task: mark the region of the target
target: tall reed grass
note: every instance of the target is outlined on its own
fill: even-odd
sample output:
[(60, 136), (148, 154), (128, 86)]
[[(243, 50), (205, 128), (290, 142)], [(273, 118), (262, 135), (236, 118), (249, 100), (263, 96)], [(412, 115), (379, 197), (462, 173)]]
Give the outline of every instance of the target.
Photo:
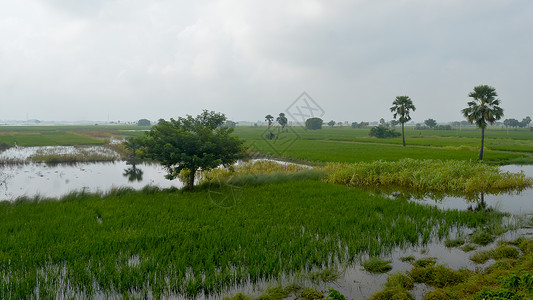
[(399, 161), (377, 161), (348, 164), (340, 163), (329, 163), (325, 168), (327, 174), (326, 182), (351, 186), (367, 186), (371, 187), (394, 186), (405, 188), (415, 191), (431, 192), (460, 193), (468, 194), (499, 190), (504, 190), (531, 187), (533, 183), (533, 179), (526, 176), (522, 173), (501, 172), (496, 166), (491, 166), (478, 162), (454, 161), (403, 159)]

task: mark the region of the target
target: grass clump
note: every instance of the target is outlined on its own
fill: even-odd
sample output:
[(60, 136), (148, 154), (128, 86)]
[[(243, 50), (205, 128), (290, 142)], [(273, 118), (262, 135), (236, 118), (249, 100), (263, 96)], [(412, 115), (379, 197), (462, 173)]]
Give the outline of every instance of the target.
[(465, 269), (461, 269), (456, 271), (452, 269), (442, 265), (437, 264), (433, 265), (430, 264), (423, 267), (416, 265), (413, 267), (409, 273), (414, 282), (423, 283), (437, 288), (442, 287), (455, 285), (465, 281), (472, 272)]
[(493, 242), (495, 240), (495, 236), (492, 234), (490, 230), (486, 229), (482, 229), (474, 232), (470, 237), (470, 241), (476, 244), (484, 246), (489, 244)]
[(419, 192), (461, 193), (468, 194), (478, 193), (493, 190), (503, 190), (529, 187), (533, 185), (533, 179), (526, 177), (523, 173), (516, 174), (500, 172), (498, 167), (492, 166), (477, 162), (457, 161), (403, 159), (398, 161), (378, 161), (349, 164), (335, 163), (329, 163), (325, 168), (328, 172), (326, 182), (352, 186), (367, 186), (371, 187), (392, 186), (403, 188)]
[(458, 239), (446, 239), (445, 242), (445, 246), (449, 248), (452, 248), (462, 246), (465, 242), (465, 240), (461, 238), (456, 238)]
[(519, 251), (516, 247), (502, 244), (495, 248), (490, 250), (480, 251), (472, 255), (470, 258), (473, 262), (480, 264), (484, 263), (490, 259), (500, 260), (505, 259), (514, 259), (519, 257)]
[(464, 245), (462, 248), (461, 246), (461, 250), (465, 252), (469, 252), (477, 249), (476, 247), (470, 244), (468, 244)]
[(389, 260), (383, 260), (378, 257), (370, 257), (369, 259), (363, 262), (363, 266), (365, 270), (371, 273), (384, 273), (388, 272), (392, 270), (392, 266), (389, 264), (393, 261)]
[(480, 251), (470, 256), (470, 260), (478, 264), (483, 264), (492, 258), (492, 251), (488, 250), (486, 251)]
[(330, 282), (334, 281), (339, 278), (341, 273), (339, 271), (334, 268), (326, 268), (324, 269), (319, 271), (311, 272), (308, 277), (312, 282), (316, 284), (320, 282)]
[(408, 256), (400, 257), (400, 261), (405, 262), (411, 262), (415, 261), (415, 257), (412, 255)]
[(307, 287), (308, 288), (304, 288), (300, 293), (300, 295), (299, 299), (309, 300), (313, 300), (324, 299), (324, 292), (319, 291), (313, 288)]

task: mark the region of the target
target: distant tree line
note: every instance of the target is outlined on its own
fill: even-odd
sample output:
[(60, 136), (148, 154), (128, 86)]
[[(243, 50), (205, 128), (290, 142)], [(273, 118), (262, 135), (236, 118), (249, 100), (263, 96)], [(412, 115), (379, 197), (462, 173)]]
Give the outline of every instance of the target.
[(517, 128), (517, 127), (521, 128), (528, 127), (532, 120), (529, 116), (526, 116), (522, 121), (518, 121), (518, 120), (513, 118), (509, 119), (505, 119), (502, 124), (506, 127), (513, 127)]

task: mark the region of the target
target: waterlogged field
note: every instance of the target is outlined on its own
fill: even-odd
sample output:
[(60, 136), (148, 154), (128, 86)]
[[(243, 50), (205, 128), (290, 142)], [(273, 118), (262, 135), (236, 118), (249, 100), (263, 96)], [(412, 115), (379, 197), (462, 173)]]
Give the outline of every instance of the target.
[(77, 125), (63, 126), (0, 126), (0, 145), (12, 146), (16, 145), (21, 146), (61, 146), (84, 145), (101, 145), (109, 142), (113, 138), (121, 139), (127, 136), (132, 136), (141, 135), (143, 130), (149, 129), (149, 127), (145, 127), (133, 125), (108, 125), (86, 126)]
[(0, 206), (0, 263), (3, 278), (0, 298), (51, 297), (109, 297), (135, 295), (141, 297), (151, 295), (155, 297), (185, 295), (193, 296), (217, 293), (235, 285), (240, 286), (286, 275), (309, 272), (329, 267), (335, 269), (353, 262), (366, 255), (384, 255), (396, 247), (429, 243), (433, 238), (444, 239), (451, 232), (497, 223), (500, 218), (496, 213), (451, 210), (446, 211), (401, 200), (394, 201), (341, 186), (307, 180), (292, 181), (287, 178), (281, 183), (242, 186), (229, 206), (212, 201), (209, 190), (187, 193), (146, 189), (142, 192), (118, 190), (105, 197), (80, 193), (70, 195), (59, 201), (20, 201), (14, 204), (3, 202)]
[[(484, 163), (475, 162), (479, 152), (480, 132), (473, 128), (460, 128), (450, 131), (415, 130), (408, 127), (406, 133), (407, 147), (400, 147), (401, 139), (376, 139), (368, 137), (369, 129), (333, 128), (311, 131), (296, 127), (272, 140), (266, 140), (267, 127), (237, 127), (234, 133), (245, 140), (253, 155), (281, 157), (288, 160), (304, 162), (314, 166), (260, 162), (236, 165), (233, 171), (221, 168), (199, 174), (200, 184), (195, 192), (147, 187), (138, 191), (128, 188), (118, 188), (100, 193), (74, 192), (59, 200), (42, 197), (23, 197), (11, 202), (0, 202), (0, 271), (2, 278), (0, 298), (158, 298), (203, 297), (218, 299), (242, 291), (252, 292), (273, 282), (279, 285), (265, 292), (260, 299), (280, 299), (286, 297), (317, 299), (327, 294), (327, 289), (344, 281), (340, 290), (350, 297), (366, 298), (385, 286), (384, 295), (407, 295), (403, 282), (399, 288), (395, 283), (412, 280), (433, 287), (434, 281), (423, 282), (420, 277), (453, 276), (472, 273), (448, 270), (435, 262), (442, 260), (458, 269), (468, 261), (470, 270), (487, 271), (495, 260), (495, 273), (513, 279), (510, 270), (521, 272), (532, 262), (529, 241), (510, 245), (523, 256), (513, 269), (498, 260), (510, 258), (482, 247), (494, 247), (498, 235), (522, 225), (533, 226), (530, 216), (518, 216), (499, 213), (484, 202), (484, 193), (491, 188), (502, 191), (510, 187), (529, 188), (532, 180), (522, 175), (505, 174), (486, 164), (532, 163), (533, 132), (529, 130), (504, 130), (491, 127), (487, 132)], [(0, 145), (87, 145), (108, 143), (113, 139), (142, 135), (139, 126), (98, 126), (0, 127)], [(447, 192), (481, 195), (469, 198), (468, 210), (445, 209), (408, 200), (403, 192), (387, 197), (363, 191), (362, 185), (385, 190), (393, 186), (424, 194)], [(53, 152), (36, 153), (23, 159), (44, 162), (96, 159), (93, 152), (59, 153)], [(401, 271), (405, 274), (391, 276), (390, 282), (364, 266), (373, 264), (390, 271), (389, 260), (394, 271)], [(431, 260), (418, 278), (407, 266), (419, 264), (414, 257)], [(477, 279), (477, 285), (468, 287), (468, 297), (482, 290), (484, 280)], [(137, 176), (137, 172), (119, 172), (119, 177)], [(293, 282), (306, 277), (306, 283), (297, 287)], [(420, 297), (430, 291), (423, 288), (416, 295)], [(528, 278), (525, 273), (519, 273), (517, 281)], [(233, 299), (247, 299), (245, 295), (239, 294)], [(499, 201), (505, 205), (506, 196), (500, 196)], [(491, 281), (490, 286), (497, 287), (499, 282)], [(442, 290), (449, 295), (457, 291)]]

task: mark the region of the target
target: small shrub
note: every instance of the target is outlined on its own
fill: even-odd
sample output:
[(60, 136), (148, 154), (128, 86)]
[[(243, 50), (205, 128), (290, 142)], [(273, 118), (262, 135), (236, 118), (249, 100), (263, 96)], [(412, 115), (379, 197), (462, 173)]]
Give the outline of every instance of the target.
[(389, 138), (398, 137), (402, 134), (395, 132), (395, 130), (384, 126), (377, 126), (372, 128), (371, 129), (369, 135), (370, 137), (383, 138)]

